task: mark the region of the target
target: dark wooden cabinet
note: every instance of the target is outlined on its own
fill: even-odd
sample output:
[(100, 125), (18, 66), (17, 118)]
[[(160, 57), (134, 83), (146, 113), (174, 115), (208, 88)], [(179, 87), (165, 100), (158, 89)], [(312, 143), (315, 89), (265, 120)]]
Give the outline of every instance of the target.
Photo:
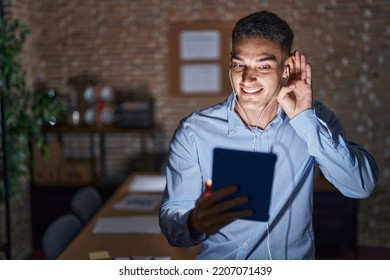
[(345, 197), (340, 192), (324, 179), (319, 179), (315, 181), (315, 190), (313, 200), (313, 223), (315, 235), (316, 255), (317, 259), (355, 259), (357, 255), (357, 200)]

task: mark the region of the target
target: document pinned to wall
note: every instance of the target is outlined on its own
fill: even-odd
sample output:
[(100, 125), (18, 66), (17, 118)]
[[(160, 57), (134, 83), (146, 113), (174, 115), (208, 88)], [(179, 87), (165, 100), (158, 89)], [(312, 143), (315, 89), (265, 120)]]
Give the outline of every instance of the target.
[(180, 58), (184, 60), (212, 60), (219, 59), (221, 55), (220, 53), (221, 35), (219, 31), (210, 29), (212, 30), (192, 30), (182, 31), (180, 34), (180, 38), (179, 42), (180, 46)]
[(159, 234), (161, 231), (159, 223), (158, 215), (146, 215), (144, 216), (129, 216), (125, 217), (121, 216), (120, 217), (116, 216), (102, 217), (98, 218), (95, 225), (93, 229), (93, 234)]
[(166, 179), (165, 175), (136, 175), (132, 181), (129, 185), (129, 190), (133, 192), (163, 192), (165, 188), (166, 184)]
[(157, 208), (156, 207), (160, 206), (162, 199), (162, 195), (160, 194), (143, 194), (133, 193), (126, 196), (113, 205), (113, 208), (117, 210), (124, 210), (141, 211), (148, 212), (152, 211)]
[(221, 66), (216, 63), (210, 63), (206, 64), (205, 63), (201, 64), (183, 64), (180, 68), (180, 90), (185, 94), (194, 94), (201, 93), (218, 94), (222, 90), (221, 73)]

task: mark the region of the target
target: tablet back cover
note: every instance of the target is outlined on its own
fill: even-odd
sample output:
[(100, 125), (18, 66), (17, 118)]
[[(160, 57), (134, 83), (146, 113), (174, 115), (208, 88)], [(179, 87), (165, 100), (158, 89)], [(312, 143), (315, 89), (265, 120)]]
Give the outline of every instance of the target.
[(249, 197), (249, 202), (245, 204), (232, 208), (232, 211), (236, 210), (249, 209), (253, 209), (253, 215), (242, 219), (262, 221), (268, 221), (269, 217), (269, 209), (276, 157), (276, 154), (235, 150), (220, 148), (215, 148), (213, 156), (213, 168), (212, 175), (213, 185), (212, 189), (214, 191), (230, 185), (238, 185), (238, 191), (232, 195), (224, 199), (230, 199), (237, 196), (245, 195)]

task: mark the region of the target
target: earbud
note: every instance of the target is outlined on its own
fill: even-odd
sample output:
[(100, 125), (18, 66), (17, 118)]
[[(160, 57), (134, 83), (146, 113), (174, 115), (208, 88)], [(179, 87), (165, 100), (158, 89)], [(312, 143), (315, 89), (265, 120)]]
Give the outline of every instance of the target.
[(285, 77), (288, 81), (290, 74), (290, 69), (289, 65), (286, 65), (285, 68), (285, 72), (284, 70), (286, 77)]

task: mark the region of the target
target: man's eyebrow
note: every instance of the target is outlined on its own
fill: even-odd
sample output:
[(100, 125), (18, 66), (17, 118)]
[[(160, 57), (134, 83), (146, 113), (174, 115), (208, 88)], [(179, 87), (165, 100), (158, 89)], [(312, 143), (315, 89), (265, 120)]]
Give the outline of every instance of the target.
[(236, 54), (232, 54), (231, 57), (233, 59), (234, 59), (242, 61), (244, 60), (242, 58), (237, 56)]
[(259, 62), (262, 62), (270, 60), (275, 61), (277, 61), (276, 56), (272, 54), (261, 58), (255, 61)]
[[(270, 60), (275, 61), (277, 61), (276, 56), (272, 54), (271, 55), (267, 55), (256, 60), (258, 62), (262, 62)], [(244, 61), (244, 59), (240, 57), (235, 54), (232, 54), (231, 58), (234, 59), (241, 61)]]

